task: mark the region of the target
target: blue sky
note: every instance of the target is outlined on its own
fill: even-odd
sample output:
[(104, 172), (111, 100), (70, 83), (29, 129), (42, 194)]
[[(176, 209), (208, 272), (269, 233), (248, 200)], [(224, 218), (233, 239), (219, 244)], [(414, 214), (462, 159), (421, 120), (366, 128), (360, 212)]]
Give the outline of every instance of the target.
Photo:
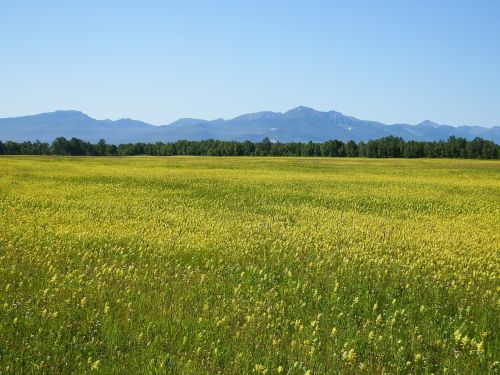
[(265, 110), (282, 111), (301, 105), (323, 110), (337, 110), (360, 118), (392, 123), (401, 122), (416, 123), (426, 119), (451, 125), (472, 124), (488, 126), (500, 124), (500, 1), (427, 1), (258, 1), (98, 1), (97, 0), (0, 1), (0, 118), (63, 109), (77, 109), (99, 119), (131, 117), (157, 124), (165, 124), (181, 117), (230, 118), (240, 114)]

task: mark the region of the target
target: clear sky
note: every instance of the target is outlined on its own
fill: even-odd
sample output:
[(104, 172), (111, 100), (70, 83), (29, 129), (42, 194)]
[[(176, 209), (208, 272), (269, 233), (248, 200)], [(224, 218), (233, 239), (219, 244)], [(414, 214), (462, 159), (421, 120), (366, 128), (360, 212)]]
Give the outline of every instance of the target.
[(335, 1), (251, 0), (214, 1), (36, 0), (0, 0), (0, 117), (16, 116), (62, 109), (78, 109), (98, 119), (130, 117), (157, 124), (165, 124), (181, 117), (230, 118), (240, 114), (265, 110), (282, 111), (301, 105), (321, 110), (335, 110), (360, 118), (392, 123), (400, 122), (415, 123), (428, 119), (450, 125), (473, 124), (487, 126), (500, 125), (500, 0)]

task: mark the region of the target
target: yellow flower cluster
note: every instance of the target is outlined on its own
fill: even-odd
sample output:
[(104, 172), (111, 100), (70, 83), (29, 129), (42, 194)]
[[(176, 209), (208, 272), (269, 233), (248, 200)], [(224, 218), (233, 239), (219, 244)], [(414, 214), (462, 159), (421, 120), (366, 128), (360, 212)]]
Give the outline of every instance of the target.
[(368, 160), (364, 159), (143, 157), (125, 158), (1, 157), (0, 166), (0, 373), (21, 373), (234, 374), (420, 374), (482, 374), (499, 372), (500, 242), (500, 165), (499, 161), (448, 160)]

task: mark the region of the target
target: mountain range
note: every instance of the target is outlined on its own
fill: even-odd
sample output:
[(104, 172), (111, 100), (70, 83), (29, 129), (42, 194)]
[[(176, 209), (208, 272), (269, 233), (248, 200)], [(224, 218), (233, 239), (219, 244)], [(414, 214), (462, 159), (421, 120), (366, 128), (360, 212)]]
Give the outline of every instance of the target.
[(362, 120), (334, 111), (324, 112), (301, 106), (283, 113), (277, 112), (262, 112), (246, 114), (228, 120), (218, 119), (210, 121), (201, 119), (183, 118), (168, 125), (157, 126), (128, 118), (117, 120), (97, 120), (79, 111), (58, 111), (27, 116), (0, 119), (0, 140), (5, 141), (41, 141), (50, 142), (57, 137), (62, 136), (69, 138), (74, 137), (95, 143), (100, 139), (105, 139), (108, 143), (165, 142), (180, 140), (201, 140), (210, 139), (244, 141), (259, 141), (266, 137), (273, 141), (288, 142), (306, 142), (310, 140), (320, 142), (330, 139), (364, 141), (392, 135), (408, 140), (428, 141), (445, 140), (451, 135), (468, 139), (479, 137), (500, 143), (500, 127), (458, 126), (441, 125), (427, 120), (416, 125), (402, 124), (387, 125), (381, 122)]

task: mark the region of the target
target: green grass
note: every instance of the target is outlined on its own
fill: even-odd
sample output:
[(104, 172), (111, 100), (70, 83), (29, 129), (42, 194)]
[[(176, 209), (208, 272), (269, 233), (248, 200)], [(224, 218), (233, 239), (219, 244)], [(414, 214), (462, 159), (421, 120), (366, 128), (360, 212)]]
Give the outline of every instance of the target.
[(125, 158), (1, 157), (0, 166), (0, 373), (233, 374), (259, 373), (308, 374), (490, 374), (499, 373), (500, 281), (500, 161), (373, 159), (146, 157)]

